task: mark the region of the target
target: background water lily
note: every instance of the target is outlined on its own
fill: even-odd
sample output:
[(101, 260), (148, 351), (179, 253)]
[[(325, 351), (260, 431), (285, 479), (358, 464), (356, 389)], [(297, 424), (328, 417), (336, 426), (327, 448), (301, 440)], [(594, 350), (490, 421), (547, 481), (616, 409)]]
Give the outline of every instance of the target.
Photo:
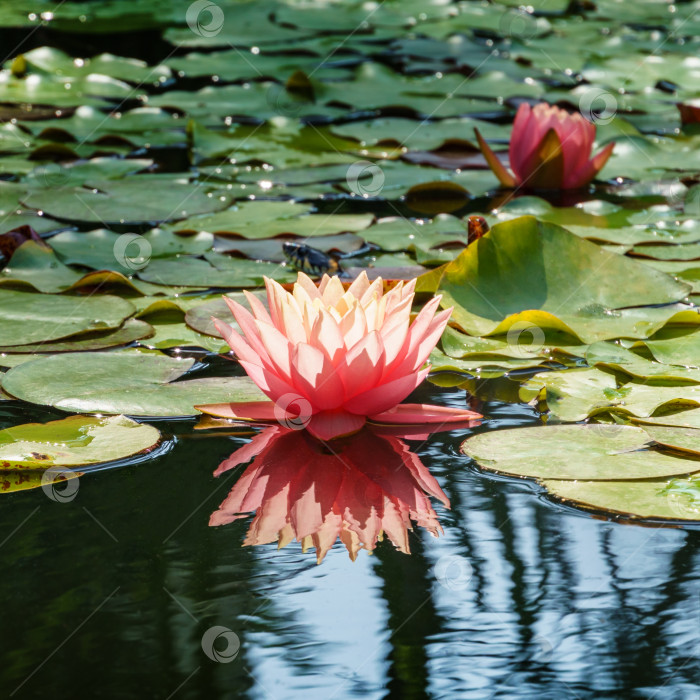
[(539, 103), (533, 107), (523, 102), (517, 111), (510, 140), (509, 157), (512, 174), (510, 174), (476, 129), (476, 134), (480, 148), (490, 167), (503, 186), (545, 190), (564, 189), (578, 189), (588, 184), (602, 168), (613, 151), (614, 143), (610, 143), (591, 159), (591, 154), (597, 127), (578, 113), (571, 113), (546, 103)]
[(441, 298), (436, 296), (425, 305), (411, 324), (410, 318), (415, 282), (399, 283), (384, 295), (381, 277), (371, 282), (363, 271), (345, 290), (338, 277), (324, 276), (318, 287), (301, 272), (291, 294), (275, 282), (266, 278), (269, 311), (253, 294), (245, 293), (252, 313), (236, 301), (225, 299), (242, 331), (243, 337), (227, 323), (216, 321), (217, 329), (234, 351), (246, 372), (272, 401), (197, 406), (201, 411), (221, 417), (294, 423), (295, 427), (304, 427), (323, 440), (358, 431), (367, 420), (394, 424), (462, 421), (481, 417), (472, 411), (415, 404), (400, 404), (427, 376), (430, 367), (423, 367), (446, 326), (452, 310), (447, 309), (435, 314)]

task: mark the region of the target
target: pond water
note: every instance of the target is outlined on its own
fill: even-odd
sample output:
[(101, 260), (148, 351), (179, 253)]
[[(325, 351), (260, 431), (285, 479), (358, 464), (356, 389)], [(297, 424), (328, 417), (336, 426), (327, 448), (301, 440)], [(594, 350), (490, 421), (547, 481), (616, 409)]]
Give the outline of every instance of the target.
[[(590, 2), (535, 2), (535, 13), (512, 2), (250, 3), (223, 2), (22, 2), (0, 6), (7, 57), (0, 89), (3, 230), (28, 223), (50, 239), (58, 258), (3, 261), (2, 286), (81, 303), (96, 290), (82, 276), (105, 267), (129, 277), (93, 283), (133, 303), (153, 334), (94, 348), (105, 355), (119, 345), (197, 360), (187, 379), (243, 376), (207, 325), (209, 307), (188, 327), (183, 315), (204, 295), (259, 286), (258, 259), (273, 261), (281, 282), (288, 282), (274, 238), (295, 226), (300, 239), (317, 234), (303, 219), (317, 215), (329, 235), (310, 240), (324, 250), (354, 254), (341, 265), (376, 265), (409, 277), (453, 259), (468, 240), (458, 217), (505, 208), (492, 224), (524, 213), (577, 229), (580, 236), (624, 255), (639, 243), (696, 244), (700, 197), (681, 197), (698, 182), (700, 139), (692, 126), (683, 136), (675, 102), (697, 98), (697, 4)], [(278, 700), (348, 698), (484, 698), (697, 700), (700, 696), (700, 532), (696, 522), (633, 520), (557, 502), (536, 482), (488, 473), (459, 450), (468, 436), (548, 422), (517, 390), (522, 382), (541, 370), (586, 367), (587, 344), (574, 353), (508, 354), (487, 371), (437, 372), (407, 400), (475, 410), (484, 415), (482, 424), (413, 436), (367, 428), (335, 449), (313, 447), (301, 431), (280, 436), (258, 427), (204, 423), (197, 417), (175, 418), (153, 386), (135, 388), (135, 401), (162, 408), (163, 418), (134, 410), (135, 417), (161, 431), (155, 450), (102, 466), (80, 468), (80, 478), (58, 486), (3, 493), (0, 506), (0, 692), (8, 698), (242, 698)], [(582, 108), (581, 89), (601, 82), (623, 118), (595, 113), (599, 139), (621, 143), (595, 188), (511, 200), (468, 142), (476, 119), (492, 145), (505, 146), (516, 106), (546, 98)], [(350, 472), (348, 498), (359, 512), (384, 497), (406, 509), (382, 523), (383, 539), (368, 553), (349, 532), (276, 547), (279, 521), (314, 517), (303, 496), (311, 480), (319, 490)], [(0, 391), (0, 429), (64, 419), (62, 375), (12, 385), (45, 395), (23, 402)], [(648, 310), (673, 301), (698, 301), (700, 271), (682, 266), (700, 253), (654, 258), (649, 245), (636, 256), (692, 283), (695, 296), (643, 301)], [(109, 235), (149, 232), (159, 220), (171, 238), (153, 241), (154, 261), (117, 256)], [(0, 370), (18, 376), (2, 342), (38, 353), (63, 337), (36, 334), (51, 319), (33, 319), (11, 344), (0, 336)], [(300, 498), (283, 506), (264, 490), (274, 479), (288, 479)], [(173, 237), (181, 220), (185, 231), (210, 231), (195, 215), (212, 215), (226, 236)], [(611, 341), (596, 325), (608, 311), (601, 302), (577, 330)], [(382, 163), (369, 182), (349, 181), (348, 165)], [(270, 199), (303, 202), (284, 225)], [(638, 71), (637, 53), (656, 55), (665, 43), (663, 65)], [(373, 217), (421, 220), (379, 234)], [(438, 213), (453, 215), (422, 240), (417, 227)], [(691, 362), (667, 362), (692, 373), (657, 386), (699, 383)], [(252, 218), (215, 219), (236, 200)], [(103, 53), (147, 61), (148, 78), (140, 64), (93, 58)], [(440, 181), (413, 201), (402, 197), (412, 186)], [(517, 294), (536, 296), (543, 281), (535, 275)], [(87, 247), (78, 235), (101, 227), (109, 229)], [(95, 59), (93, 84), (80, 70), (86, 57)], [(240, 449), (237, 467), (213, 473)], [(118, 378), (101, 379), (106, 394), (120, 388)], [(467, 189), (445, 193), (440, 187), (452, 179)], [(365, 483), (368, 473), (380, 474), (383, 490)], [(193, 211), (179, 213), (181, 186)], [(166, 314), (157, 307), (161, 292), (172, 303)], [(635, 50), (626, 55), (615, 41), (621, 36)], [(675, 222), (682, 205), (690, 225)], [(65, 374), (80, 377), (80, 359)], [(25, 52), (29, 67), (10, 60)], [(29, 52), (47, 45), (63, 53)], [(370, 191), (379, 172), (383, 191)], [(270, 472), (260, 453), (273, 453)]]
[[(542, 497), (535, 486), (483, 475), (458, 451), (469, 430), (444, 433), (409, 445), (435, 476), (451, 502), (451, 510), (435, 504), (445, 534), (436, 539), (419, 528), (410, 533), (411, 556), (399, 552), (387, 541), (352, 561), (339, 540), (318, 566), (313, 552), (302, 553), (297, 542), (278, 550), (274, 544), (242, 547), (249, 520), (211, 528), (208, 521), (238, 477), (236, 472), (214, 479), (212, 468), (249, 440), (249, 436), (203, 437), (194, 432), (194, 420), (157, 424), (169, 439), (169, 451), (145, 462), (84, 477), (70, 502), (55, 502), (38, 489), (5, 497), (0, 511), (3, 613), (1, 687), (10, 697), (93, 697), (340, 698), (420, 697), (663, 698), (697, 698), (698, 548), (698, 532), (662, 527), (619, 524), (559, 506)], [(529, 407), (490, 401), (481, 406), (487, 420), (479, 430), (529, 425), (539, 420)], [(202, 654), (202, 636), (213, 626), (234, 631), (242, 647), (233, 662), (216, 662)], [(463, 391), (426, 387), (418, 398), (454, 406), (464, 402)], [(6, 404), (2, 409), (3, 425), (50, 417)], [(225, 653), (228, 645), (220, 639), (216, 648)]]

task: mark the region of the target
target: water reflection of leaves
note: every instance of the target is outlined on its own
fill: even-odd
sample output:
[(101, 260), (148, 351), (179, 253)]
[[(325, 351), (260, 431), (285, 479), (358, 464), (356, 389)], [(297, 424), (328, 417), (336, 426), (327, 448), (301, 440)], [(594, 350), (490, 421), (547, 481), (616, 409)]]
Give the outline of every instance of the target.
[(255, 512), (244, 545), (277, 542), (281, 548), (295, 539), (301, 542), (303, 550), (315, 547), (319, 563), (339, 537), (354, 561), (360, 549), (373, 550), (385, 534), (401, 552), (410, 553), (408, 531), (416, 523), (437, 537), (442, 531), (429, 497), (433, 496), (449, 508), (449, 500), (427, 468), (402, 439), (388, 431), (366, 428), (353, 436), (328, 443), (321, 442), (307, 433), (274, 426), (264, 430), (223, 462), (215, 472), (217, 476), (252, 460), (219, 508), (210, 518), (210, 525), (225, 525)]

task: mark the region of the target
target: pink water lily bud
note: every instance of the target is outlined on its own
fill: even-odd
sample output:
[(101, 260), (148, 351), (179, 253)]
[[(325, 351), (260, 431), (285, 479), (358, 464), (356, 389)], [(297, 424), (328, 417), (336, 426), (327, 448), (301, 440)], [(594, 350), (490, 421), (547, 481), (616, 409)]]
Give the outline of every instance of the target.
[(242, 332), (238, 332), (228, 324), (215, 319), (217, 329), (235, 353), (244, 370), (271, 401), (198, 406), (199, 410), (220, 417), (261, 421), (276, 421), (288, 427), (305, 428), (322, 440), (357, 432), (368, 420), (392, 424), (431, 423), (470, 420), (481, 416), (466, 410), (400, 403), (427, 377), (429, 367), (424, 364), (443, 333), (452, 309), (437, 312), (441, 297), (432, 298), (410, 323), (415, 281), (399, 283), (385, 295), (381, 278), (371, 282), (363, 271), (345, 290), (339, 278), (324, 276), (318, 286), (301, 272), (291, 294), (276, 282), (266, 279), (268, 308), (255, 296), (245, 293), (251, 310), (224, 296)]
[(610, 143), (597, 154), (591, 157), (597, 127), (578, 113), (572, 114), (564, 110), (546, 103), (540, 103), (533, 107), (524, 103), (519, 106), (514, 122), (509, 147), (510, 173), (476, 130), (479, 146), (489, 166), (503, 186), (540, 190), (565, 190), (578, 189), (587, 185), (605, 165), (614, 147), (614, 143)]

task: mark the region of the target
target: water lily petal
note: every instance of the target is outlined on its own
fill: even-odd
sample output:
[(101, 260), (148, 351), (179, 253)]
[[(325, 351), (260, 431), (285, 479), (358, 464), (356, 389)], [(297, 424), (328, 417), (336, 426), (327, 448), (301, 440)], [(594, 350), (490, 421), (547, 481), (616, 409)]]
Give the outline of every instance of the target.
[(510, 188), (515, 187), (516, 183), (515, 179), (507, 170), (498, 157), (487, 144), (477, 129), (474, 129), (479, 147), (488, 165), (503, 186)]
[(366, 415), (374, 415), (387, 410), (397, 405), (411, 393), (425, 378), (429, 371), (429, 367), (418, 372), (409, 374), (383, 384), (357, 395), (345, 403), (345, 408), (350, 412)]
[(343, 410), (338, 410), (334, 411), (324, 411), (313, 415), (306, 429), (316, 437), (322, 440), (330, 440), (337, 437), (354, 433), (361, 429), (366, 421), (364, 416), (347, 412)]
[(471, 421), (479, 419), (481, 415), (470, 410), (426, 404), (400, 404), (388, 410), (369, 416), (370, 420), (378, 423), (399, 425), (404, 424), (445, 423)]

